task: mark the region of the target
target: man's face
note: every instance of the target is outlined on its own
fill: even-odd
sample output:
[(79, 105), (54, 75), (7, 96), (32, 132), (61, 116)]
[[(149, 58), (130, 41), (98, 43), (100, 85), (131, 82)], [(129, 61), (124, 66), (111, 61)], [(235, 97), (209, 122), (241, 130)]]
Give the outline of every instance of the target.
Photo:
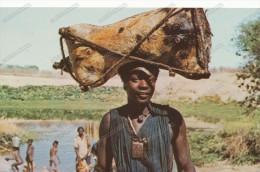
[(82, 136), (84, 134), (84, 130), (82, 129), (80, 129), (78, 130), (79, 136)]
[(54, 143), (54, 147), (57, 148), (58, 146), (58, 144)]
[(128, 99), (129, 103), (141, 104), (145, 104), (149, 102), (154, 92), (156, 80), (155, 76), (148, 70), (146, 68), (142, 67), (137, 67), (131, 70), (128, 78), (124, 84), (124, 87), (128, 96)]
[(31, 144), (32, 146), (32, 141), (30, 139), (28, 142), (29, 147)]

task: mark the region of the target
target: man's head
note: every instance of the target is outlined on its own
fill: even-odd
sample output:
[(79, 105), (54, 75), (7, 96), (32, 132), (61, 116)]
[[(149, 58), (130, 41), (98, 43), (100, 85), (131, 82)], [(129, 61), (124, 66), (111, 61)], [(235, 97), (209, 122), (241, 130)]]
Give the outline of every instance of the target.
[(80, 128), (79, 126), (77, 130), (79, 135), (79, 136), (83, 136), (84, 134), (84, 129), (81, 125)]
[(33, 143), (33, 139), (28, 139), (27, 143), (28, 141), (28, 145), (31, 145)]
[(53, 143), (53, 147), (57, 147), (56, 148), (58, 147), (58, 143), (59, 143), (56, 139)]
[(124, 84), (124, 88), (127, 94), (129, 103), (140, 104), (144, 104), (149, 102), (152, 97), (153, 93), (154, 93), (155, 85), (159, 72), (159, 68), (156, 67), (152, 65), (136, 62), (132, 62), (126, 64), (119, 68), (118, 72)]

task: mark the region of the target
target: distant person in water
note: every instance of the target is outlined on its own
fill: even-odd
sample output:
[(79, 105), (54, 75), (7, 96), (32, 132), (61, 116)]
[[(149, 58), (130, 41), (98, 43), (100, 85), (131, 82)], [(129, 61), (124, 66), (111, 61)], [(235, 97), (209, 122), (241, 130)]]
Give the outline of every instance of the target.
[(15, 162), (11, 165), (12, 170), (15, 172), (19, 172), (19, 170), (18, 166), (23, 164), (23, 160), (20, 155), (19, 147), (13, 147), (12, 156), (11, 158), (5, 158), (6, 161), (13, 160), (17, 161)]
[(79, 168), (82, 169), (87, 165), (87, 162), (86, 162), (88, 154), (90, 153), (90, 149), (91, 145), (88, 135), (85, 135), (84, 128), (82, 127), (78, 127), (77, 132), (78, 132), (78, 136), (74, 139), (74, 147), (76, 155), (76, 170), (79, 171)]
[(57, 172), (57, 164), (56, 159), (57, 159), (59, 164), (60, 164), (60, 160), (58, 154), (58, 141), (55, 140), (53, 143), (53, 146), (50, 150), (50, 172), (52, 172), (52, 164), (54, 164), (54, 168), (53, 171)]
[(32, 143), (33, 143), (33, 139), (28, 139), (28, 146), (26, 152), (26, 159), (28, 172), (33, 172), (33, 161), (34, 151), (34, 147)]

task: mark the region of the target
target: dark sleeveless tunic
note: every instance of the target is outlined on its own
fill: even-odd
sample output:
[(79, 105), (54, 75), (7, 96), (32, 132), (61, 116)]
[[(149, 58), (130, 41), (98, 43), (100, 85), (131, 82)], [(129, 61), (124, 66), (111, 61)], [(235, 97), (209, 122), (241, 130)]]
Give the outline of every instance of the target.
[(140, 138), (146, 137), (148, 139), (149, 153), (148, 157), (144, 159), (135, 159), (131, 158), (131, 145), (132, 141), (131, 138), (132, 130), (127, 119), (127, 114), (122, 114), (122, 110), (121, 110), (124, 106), (110, 111), (110, 138), (112, 151), (115, 162), (117, 167), (117, 171), (122, 172), (172, 172), (172, 166), (173, 158), (171, 151), (171, 146), (169, 125), (168, 112), (167, 110), (168, 106), (159, 105), (152, 103), (150, 105), (150, 114), (147, 118), (145, 122), (136, 135)]

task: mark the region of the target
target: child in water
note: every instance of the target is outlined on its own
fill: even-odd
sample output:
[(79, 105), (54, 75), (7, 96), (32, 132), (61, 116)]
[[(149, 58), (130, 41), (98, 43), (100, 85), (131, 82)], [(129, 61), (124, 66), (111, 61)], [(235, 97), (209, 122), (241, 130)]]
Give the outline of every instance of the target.
[(57, 165), (56, 158), (58, 161), (60, 165), (60, 160), (58, 156), (58, 141), (55, 140), (53, 143), (53, 146), (50, 150), (50, 171), (52, 171), (52, 164), (54, 164), (54, 169), (53, 171), (57, 172)]
[(15, 162), (11, 165), (12, 170), (15, 172), (19, 172), (19, 170), (18, 166), (23, 164), (23, 160), (20, 155), (19, 147), (13, 147), (12, 158), (5, 158), (6, 161), (13, 160), (17, 161)]
[(28, 146), (26, 152), (26, 159), (28, 172), (33, 172), (33, 161), (34, 151), (34, 147), (32, 143), (33, 143), (33, 139), (28, 139)]

